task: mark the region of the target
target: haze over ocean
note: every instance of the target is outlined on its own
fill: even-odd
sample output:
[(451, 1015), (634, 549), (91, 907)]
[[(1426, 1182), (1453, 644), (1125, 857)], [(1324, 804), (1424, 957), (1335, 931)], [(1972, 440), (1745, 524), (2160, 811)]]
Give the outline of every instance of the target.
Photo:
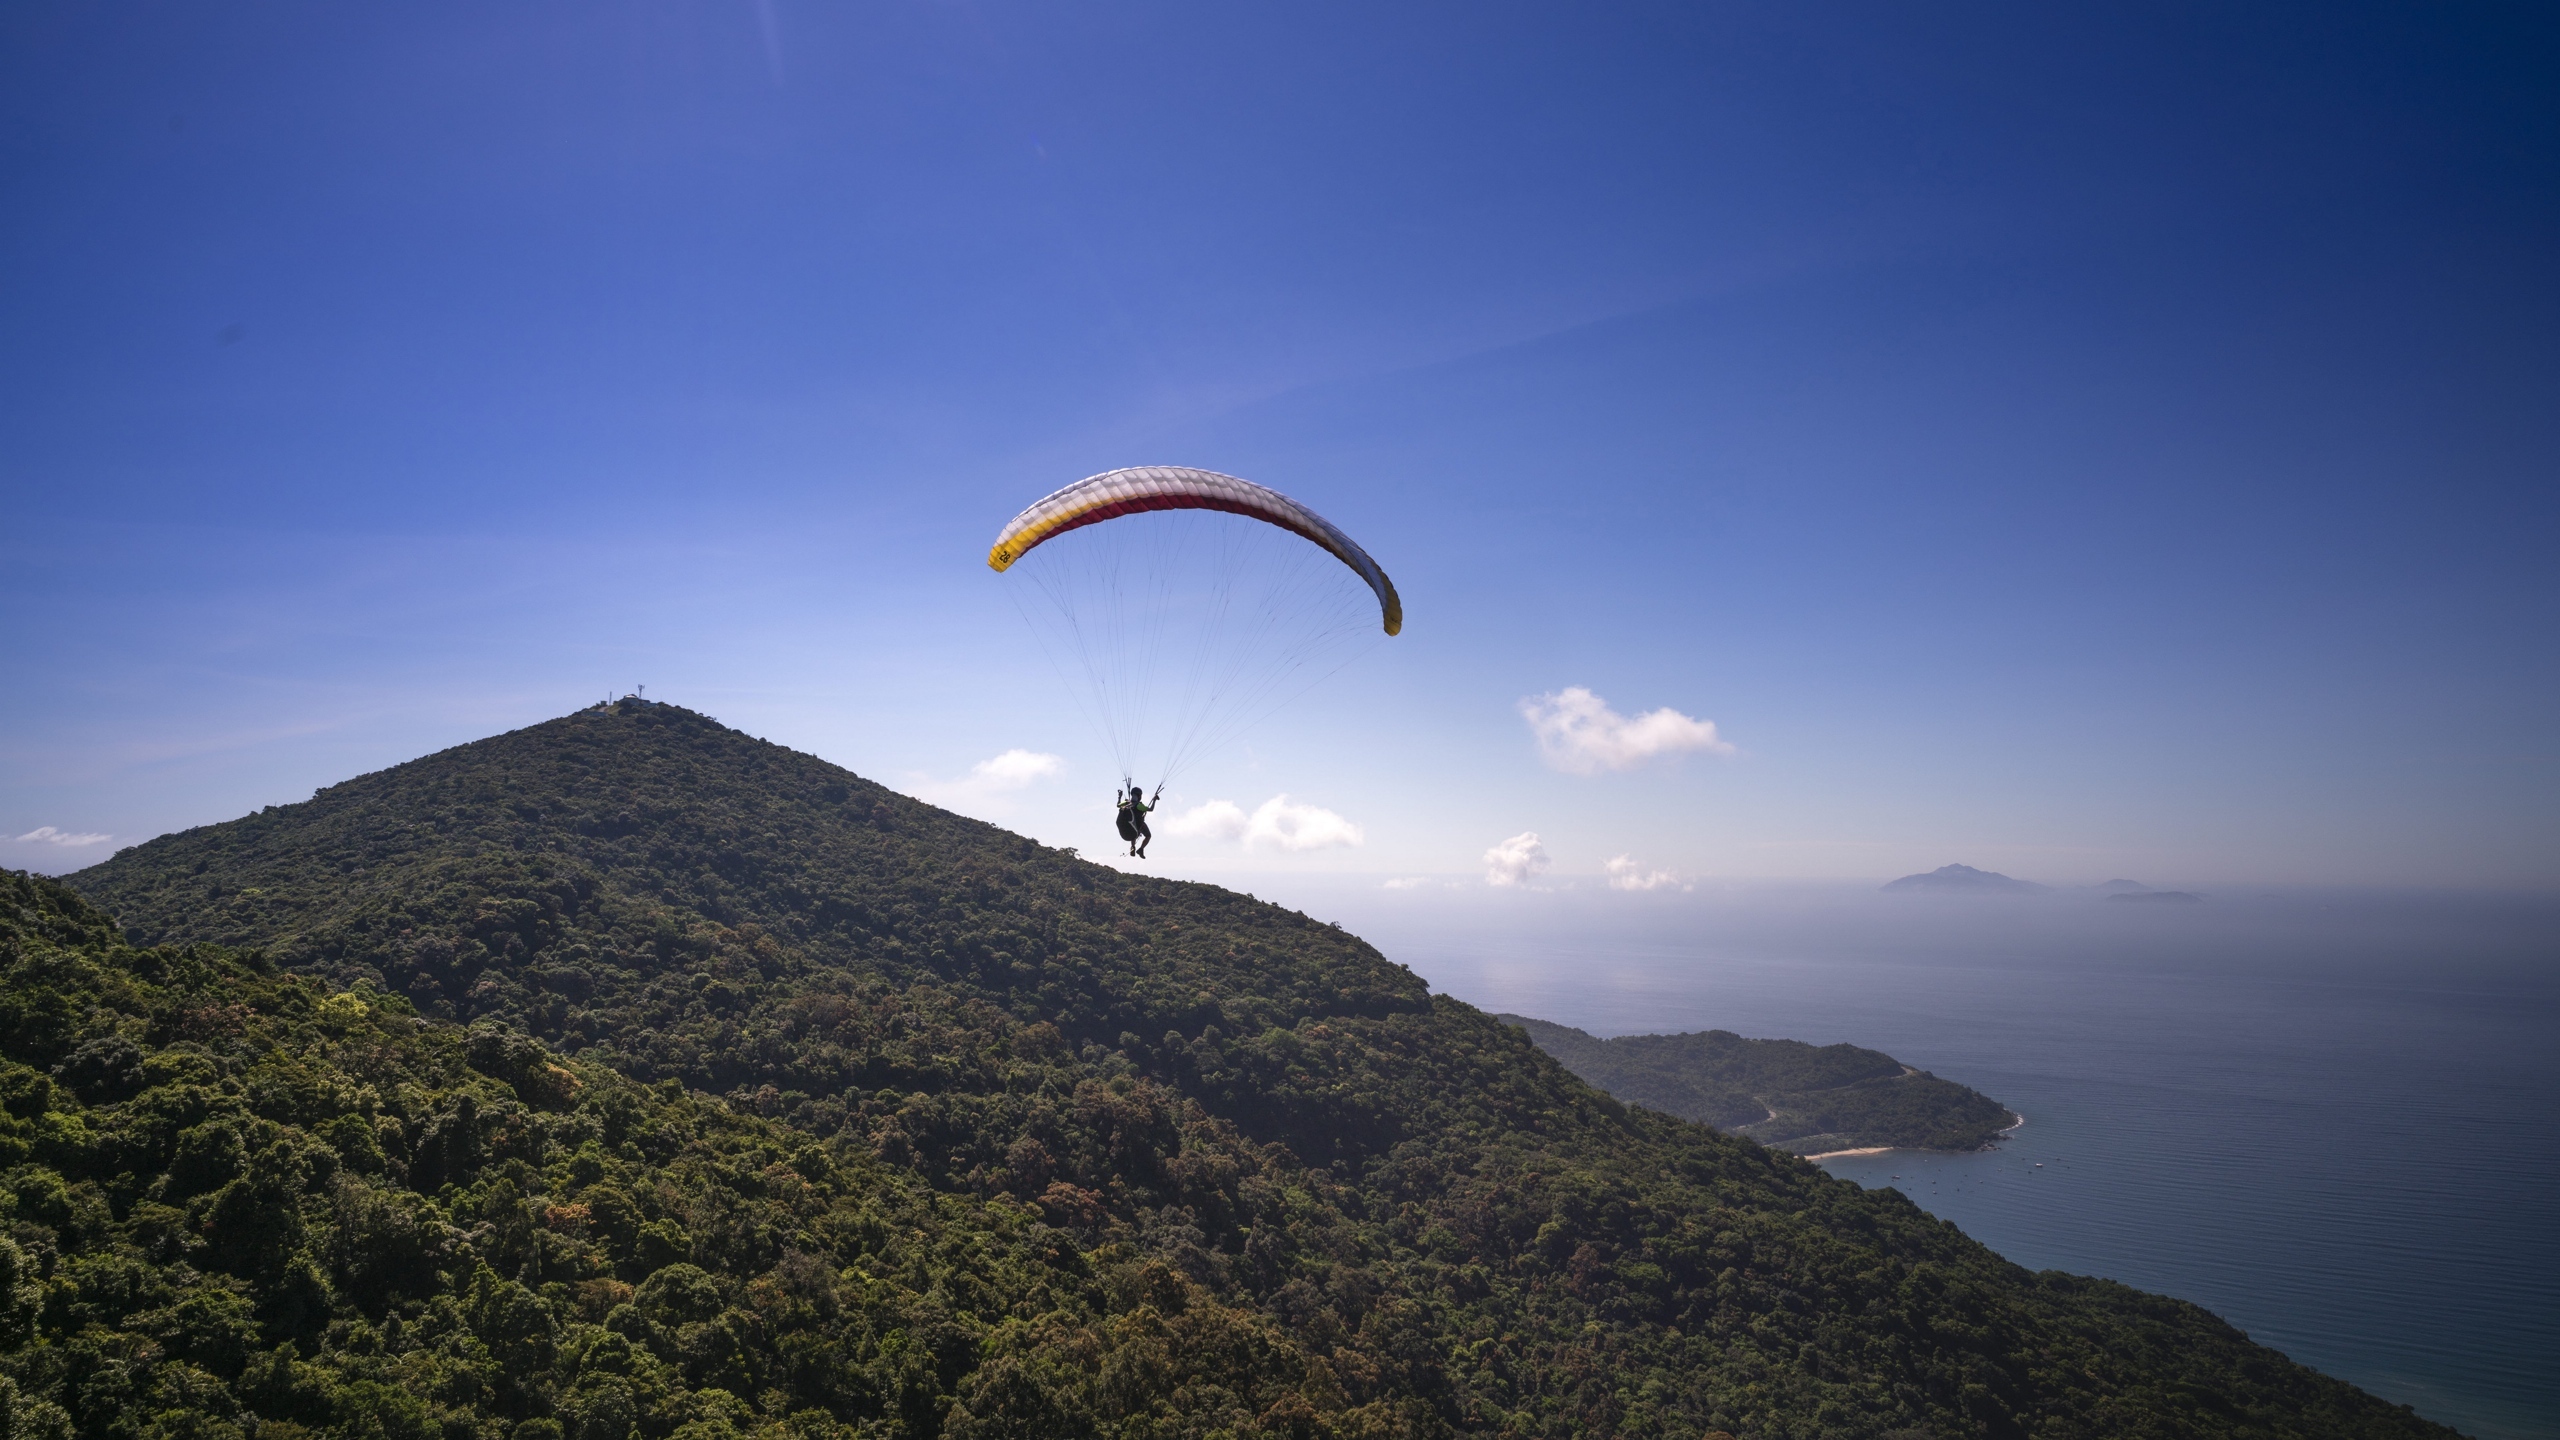
[(2470, 1434), (2514, 1440), (2560, 1433), (2560, 1135), (2550, 1120), (2560, 1109), (2560, 902), (2461, 895), (2327, 891), (2240, 892), (2178, 907), (2113, 905), (2085, 892), (2009, 900), (1893, 895), (1800, 885), (1619, 901), (1586, 893), (1511, 896), (1497, 918), (1436, 893), (1354, 891), (1299, 882), (1268, 883), (1263, 895), (1345, 923), (1458, 999), (1610, 1034), (1710, 1030), (1869, 1046), (2002, 1100), (2028, 1122), (1993, 1153), (1965, 1157), (1902, 1151), (1824, 1162), (1864, 1186), (1893, 1185), (2020, 1265), (2104, 1276), (2204, 1304), (2258, 1340)]

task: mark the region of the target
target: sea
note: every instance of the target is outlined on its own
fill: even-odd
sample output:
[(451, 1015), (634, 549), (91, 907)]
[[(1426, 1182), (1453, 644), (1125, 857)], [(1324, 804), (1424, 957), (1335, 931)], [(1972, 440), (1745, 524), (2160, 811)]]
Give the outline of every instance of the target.
[(2316, 891), (2208, 891), (2200, 902), (2115, 902), (2092, 890), (2019, 897), (1918, 896), (1805, 885), (1626, 895), (1588, 889), (1506, 894), (1441, 881), (1381, 892), (1374, 882), (1270, 880), (1262, 896), (1347, 925), (1444, 992), (1487, 1009), (1534, 1015), (1603, 1035), (1707, 1030), (1867, 1046), (1992, 1095), (2025, 1123), (1993, 1151), (1963, 1156), (1904, 1151), (1823, 1160), (1829, 1173), (1867, 1187), (1892, 1186), (2018, 1264), (2110, 1278), (2201, 1304), (2262, 1343), (2483, 1440), (2560, 1440), (2560, 898)]

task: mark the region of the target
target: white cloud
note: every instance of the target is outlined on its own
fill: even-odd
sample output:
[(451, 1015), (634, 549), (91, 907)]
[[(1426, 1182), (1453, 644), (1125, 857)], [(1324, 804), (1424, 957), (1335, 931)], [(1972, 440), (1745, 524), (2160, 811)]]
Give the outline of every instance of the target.
[(17, 842), (46, 844), (66, 848), (81, 848), (105, 843), (112, 839), (110, 835), (102, 833), (76, 833), (64, 832), (53, 826), (47, 825), (15, 837)]
[(1387, 879), (1381, 887), (1388, 890), (1407, 890), (1421, 888), (1429, 882), (1423, 877), (1399, 877)]
[(1300, 852), (1336, 847), (1357, 847), (1366, 843), (1363, 827), (1328, 809), (1292, 801), (1285, 793), (1268, 799), (1249, 814), (1233, 801), (1211, 800), (1165, 821), (1165, 828), (1176, 836), (1216, 840), (1241, 840), (1248, 848), (1265, 845), (1287, 851)]
[(1336, 847), (1358, 847), (1366, 843), (1363, 828), (1332, 811), (1316, 806), (1292, 802), (1285, 793), (1266, 801), (1254, 811), (1244, 837), (1248, 846), (1267, 843), (1288, 851), (1305, 851)]
[(1227, 800), (1212, 800), (1163, 821), (1163, 829), (1177, 837), (1217, 840), (1229, 840), (1243, 837), (1251, 821), (1239, 805)]
[(1648, 891), (1677, 885), (1684, 890), (1692, 888), (1682, 883), (1672, 872), (1645, 869), (1629, 855), (1621, 855), (1606, 862), (1608, 888), (1624, 891)]
[(1486, 866), (1486, 884), (1498, 887), (1517, 887), (1526, 885), (1531, 878), (1548, 867), (1550, 859), (1540, 838), (1535, 832), (1524, 832), (1501, 842), (1484, 853), (1483, 861)]
[(1061, 756), (1015, 748), (974, 764), (968, 775), (952, 782), (918, 780), (911, 792), (934, 804), (961, 805), (990, 801), (1062, 774), (1065, 765)]
[(1715, 725), (1664, 707), (1629, 718), (1614, 712), (1602, 698), (1584, 687), (1577, 686), (1520, 701), (1519, 708), (1535, 734), (1547, 763), (1560, 770), (1581, 775), (1628, 769), (1657, 757), (1691, 751), (1730, 755), (1735, 747), (1719, 738)]
[(1061, 756), (1015, 748), (973, 765), (969, 779), (961, 783), (984, 792), (1019, 790), (1044, 779), (1053, 778), (1062, 772), (1063, 761)]

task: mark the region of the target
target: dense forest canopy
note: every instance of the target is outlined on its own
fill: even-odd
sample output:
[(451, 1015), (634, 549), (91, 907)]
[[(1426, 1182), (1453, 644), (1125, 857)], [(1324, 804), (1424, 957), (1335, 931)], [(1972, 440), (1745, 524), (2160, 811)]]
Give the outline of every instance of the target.
[(1446, 998), (1337, 928), (1212, 887), (1131, 877), (930, 807), (674, 707), (623, 702), (455, 749), (244, 818), (136, 846), (63, 887), (11, 876), (0, 918), (11, 1210), (4, 1412), (13, 1436), (665, 1440), (768, 1436), (2399, 1436), (2448, 1433), (2265, 1349), (2191, 1305), (2005, 1262), (1896, 1194), (1833, 1181), (1802, 1160), (1595, 1092), (1493, 1017)]
[(1880, 1052), (1846, 1044), (1816, 1046), (1793, 1040), (1747, 1039), (1726, 1030), (1597, 1038), (1583, 1031), (1524, 1016), (1500, 1015), (1495, 1018), (1522, 1027), (1537, 1046), (1582, 1079), (1616, 1098), (1728, 1130), (1801, 1154), (1871, 1146), (1974, 1151), (1990, 1146), (2017, 1118), (1994, 1100), (1968, 1087), (1911, 1069)]

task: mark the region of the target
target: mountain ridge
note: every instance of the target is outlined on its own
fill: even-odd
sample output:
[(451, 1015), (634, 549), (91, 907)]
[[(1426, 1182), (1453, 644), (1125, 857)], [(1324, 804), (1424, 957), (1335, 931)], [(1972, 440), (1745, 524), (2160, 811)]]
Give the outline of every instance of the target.
[[(914, 1259), (907, 1272), (952, 1346), (902, 1393), (835, 1391), (787, 1358), (815, 1345), (861, 1375), (892, 1364), (897, 1297), (867, 1288), (861, 1243), (813, 1235), (801, 1261), (710, 1244), (761, 1182), (742, 1171), (672, 1208), (659, 1252), (579, 1251), (556, 1294), (515, 1250), (487, 1283), (447, 1274), (419, 1314), (517, 1284), (558, 1356), (593, 1354), (619, 1312), (581, 1310), (575, 1286), (695, 1266), (706, 1309), (744, 1306), (726, 1344), (770, 1389), (740, 1394), (680, 1327), (627, 1326), (676, 1408), (619, 1422), (582, 1398), (607, 1383), (564, 1357), (491, 1402), (433, 1398), (443, 1433), (499, 1440), (705, 1440), (710, 1413), (737, 1435), (1295, 1435), (1744, 1436), (2411, 1435), (2448, 1433), (2258, 1346), (2200, 1309), (2103, 1281), (2019, 1270), (1891, 1191), (1866, 1192), (1791, 1157), (1599, 1094), (1497, 1020), (1441, 995), (1339, 928), (1213, 887), (1129, 876), (940, 810), (675, 707), (617, 702), (327, 787), (308, 802), (144, 843), (68, 879), (126, 929), (80, 942), (100, 973), (209, 945), (375, 1008), (413, 1006), (425, 1031), (535, 1047), (603, 1093), (634, 1084), (769, 1128), (820, 1148), (843, 1173), (892, 1175), (949, 1199), (954, 1232), (992, 1225), (1084, 1278), (1064, 1287), (1017, 1269), (974, 1279), (964, 1248)], [(467, 1219), (501, 1180), (534, 1212), (572, 1214), (593, 1186), (567, 1154), (538, 1153), (514, 1171), (457, 1170), (411, 1203)], [(412, 1359), (419, 1326), (351, 1312), (306, 1335), (308, 1363), (348, 1374)], [(353, 1410), (291, 1421), (359, 1434)], [(235, 1388), (237, 1413), (285, 1424)]]

